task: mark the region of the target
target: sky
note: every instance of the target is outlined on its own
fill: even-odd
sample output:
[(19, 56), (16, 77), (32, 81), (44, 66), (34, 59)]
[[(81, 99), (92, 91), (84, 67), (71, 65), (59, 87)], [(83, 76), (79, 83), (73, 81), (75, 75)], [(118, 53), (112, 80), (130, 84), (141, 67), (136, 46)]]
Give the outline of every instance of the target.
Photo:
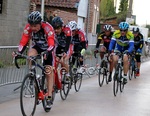
[[(141, 26), (148, 24), (150, 25), (150, 0), (133, 0), (133, 13), (131, 14), (136, 15), (136, 24), (140, 25)], [(119, 8), (120, 0), (116, 0), (117, 2), (117, 6), (118, 8), (117, 9)], [(115, 11), (117, 12), (119, 11)]]
[(136, 15), (136, 23), (139, 25), (144, 25), (149, 24), (150, 26), (150, 0), (133, 0), (133, 15)]

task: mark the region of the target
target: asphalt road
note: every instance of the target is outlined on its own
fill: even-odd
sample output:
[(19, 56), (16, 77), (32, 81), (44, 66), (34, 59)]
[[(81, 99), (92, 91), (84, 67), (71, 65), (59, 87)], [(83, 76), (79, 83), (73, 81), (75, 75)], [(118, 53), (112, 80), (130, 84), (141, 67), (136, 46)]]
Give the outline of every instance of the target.
[[(80, 91), (77, 94), (74, 90), (74, 88), (72, 88), (67, 99), (64, 101), (61, 100), (59, 93), (56, 96), (53, 107), (49, 113), (45, 113), (42, 107), (42, 104), (38, 105), (35, 114), (35, 116), (150, 116), (150, 62), (145, 62), (142, 64), (141, 71), (141, 75), (139, 78), (135, 79), (134, 78), (126, 84), (124, 91), (121, 93), (119, 92), (116, 97), (114, 97), (113, 92), (113, 86), (112, 82), (107, 85), (105, 84), (101, 87), (99, 87), (97, 77), (95, 76), (91, 78), (85, 78), (83, 81)], [(10, 86), (5, 86), (1, 88), (0, 89), (0, 116), (21, 116), (20, 106), (19, 103), (19, 90), (14, 93), (13, 89), (19, 85), (8, 85)], [(4, 92), (5, 94), (2, 93)]]

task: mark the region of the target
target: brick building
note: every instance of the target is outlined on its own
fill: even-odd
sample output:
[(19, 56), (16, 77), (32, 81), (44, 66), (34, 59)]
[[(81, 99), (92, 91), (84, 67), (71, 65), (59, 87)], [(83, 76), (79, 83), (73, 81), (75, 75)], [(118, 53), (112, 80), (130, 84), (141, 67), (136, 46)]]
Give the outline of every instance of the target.
[(21, 37), (22, 32), (26, 22), (27, 16), (29, 12), (29, 8), (30, 0), (0, 0), (0, 46), (7, 46), (18, 45), (18, 43)]
[[(60, 16), (64, 21), (65, 24), (69, 23), (67, 22), (73, 20), (77, 21), (79, 27), (83, 29), (84, 29), (87, 34), (88, 39), (90, 44), (96, 43), (96, 26), (99, 20), (99, 8), (100, 0), (45, 0), (45, 19), (51, 20), (51, 17), (54, 15)], [(31, 0), (32, 4), (34, 2), (36, 5), (36, 10), (39, 10), (40, 12), (41, 6), (41, 0)]]

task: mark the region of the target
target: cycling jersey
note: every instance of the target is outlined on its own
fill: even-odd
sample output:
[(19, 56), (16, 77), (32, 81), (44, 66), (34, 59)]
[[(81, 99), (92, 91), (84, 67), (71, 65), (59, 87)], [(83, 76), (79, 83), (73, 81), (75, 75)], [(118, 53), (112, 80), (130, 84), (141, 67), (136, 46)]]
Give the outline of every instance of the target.
[(113, 33), (112, 31), (108, 37), (105, 33), (106, 32), (101, 32), (98, 36), (97, 45), (96, 43), (96, 48), (99, 48), (99, 46), (102, 40), (103, 40), (103, 44), (108, 50), (110, 42), (113, 34)]
[(116, 30), (113, 35), (109, 46), (109, 50), (112, 51), (115, 46), (115, 50), (120, 50), (118, 51), (122, 52), (126, 50), (128, 50), (129, 54), (130, 53), (133, 51), (134, 47), (134, 40), (133, 42), (134, 37), (132, 33), (129, 31), (128, 30), (125, 36), (121, 36), (121, 34), (120, 30)]
[(135, 50), (140, 49), (142, 49), (144, 44), (143, 36), (140, 32), (135, 38), (134, 36), (134, 44)]
[(71, 37), (71, 31), (69, 27), (64, 26), (62, 29), (62, 31), (59, 35), (55, 35), (56, 50), (56, 54), (60, 54), (64, 52), (68, 54), (70, 54), (71, 50), (70, 52), (71, 48), (70, 49), (71, 45), (70, 47)]
[(74, 46), (74, 51), (76, 51), (77, 52), (82, 50), (83, 48), (86, 49), (87, 45), (86, 46), (86, 41), (85, 32), (80, 29), (76, 31), (76, 35), (72, 37), (72, 41), (71, 42)]
[(25, 26), (24, 31), (22, 35), (22, 38), (19, 45), (19, 51), (20, 53), (23, 49), (23, 47), (25, 47), (28, 43), (31, 38), (32, 40), (32, 46), (36, 46), (35, 45), (39, 47), (40, 49), (45, 50), (51, 51), (54, 47), (54, 32), (53, 28), (50, 24), (46, 22), (42, 22), (41, 25), (41, 29), (37, 32), (36, 33), (32, 32), (32, 30), (30, 28), (30, 24), (28, 24)]

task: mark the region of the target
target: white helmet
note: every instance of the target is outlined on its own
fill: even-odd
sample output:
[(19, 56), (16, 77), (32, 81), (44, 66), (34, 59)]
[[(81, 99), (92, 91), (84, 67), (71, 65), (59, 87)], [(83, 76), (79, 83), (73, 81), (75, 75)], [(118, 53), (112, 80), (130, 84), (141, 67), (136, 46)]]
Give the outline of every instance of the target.
[(68, 25), (72, 31), (77, 29), (77, 25), (76, 21), (70, 21), (68, 24)]
[(112, 26), (107, 24), (105, 25), (103, 26), (105, 27), (103, 27), (105, 31), (111, 31), (112, 30)]

